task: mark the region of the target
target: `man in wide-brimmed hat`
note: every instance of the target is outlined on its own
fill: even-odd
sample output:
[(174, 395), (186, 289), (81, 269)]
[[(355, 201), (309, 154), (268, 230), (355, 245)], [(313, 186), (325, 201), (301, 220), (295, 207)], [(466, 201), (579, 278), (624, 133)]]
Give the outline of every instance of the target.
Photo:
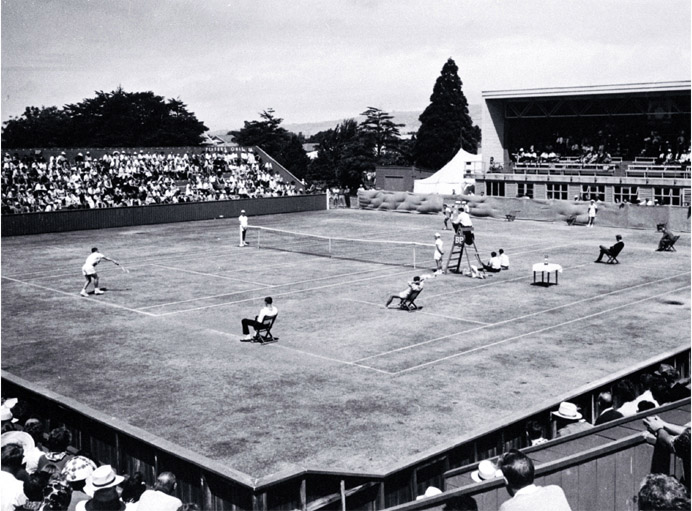
[(552, 412), (552, 414), (555, 419), (557, 432), (556, 437), (564, 436), (592, 428), (593, 426), (584, 420), (582, 415), (575, 404), (568, 402), (561, 402), (557, 411)]
[(76, 507), (76, 511), (115, 510), (125, 510), (125, 505), (120, 499), (116, 487), (124, 481), (124, 477), (116, 474), (111, 465), (104, 465), (95, 469), (86, 479), (84, 490), (86, 494), (91, 496), (90, 500), (79, 502)]

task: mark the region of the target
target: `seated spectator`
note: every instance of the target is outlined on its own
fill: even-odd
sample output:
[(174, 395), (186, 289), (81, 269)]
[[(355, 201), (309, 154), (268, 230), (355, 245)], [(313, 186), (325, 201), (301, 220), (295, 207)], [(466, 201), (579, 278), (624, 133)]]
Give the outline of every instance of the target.
[(667, 402), (671, 402), (690, 397), (690, 378), (681, 379), (680, 374), (673, 366), (666, 364), (660, 364), (658, 370), (654, 372), (654, 375), (663, 377), (668, 388), (667, 395)]
[(475, 499), (469, 495), (458, 495), (450, 498), (446, 500), (442, 511), (478, 511), (478, 505)]
[(23, 448), (17, 444), (8, 444), (1, 447), (0, 495), (2, 502), (2, 507), (3, 511), (11, 511), (20, 508), (26, 504), (28, 500), (24, 492), (24, 483), (16, 477), (19, 472), (23, 470)]
[(158, 477), (153, 490), (148, 490), (143, 493), (139, 501), (138, 509), (150, 511), (177, 511), (182, 504), (181, 500), (174, 496), (174, 494), (177, 484), (176, 478), (174, 474), (170, 472), (162, 472)]
[(501, 267), (502, 270), (509, 270), (509, 259), (502, 248), (500, 248), (498, 252), (499, 252), (499, 260)]
[(639, 378), (640, 385), (639, 386), (642, 392), (633, 399), (626, 402), (619, 409), (623, 416), (630, 416), (634, 415), (640, 411), (640, 405), (643, 403), (650, 403), (644, 407), (647, 409), (660, 406), (658, 402), (655, 398), (652, 392), (652, 388), (663, 383), (663, 378), (652, 374), (644, 373)]
[(70, 486), (60, 481), (50, 481), (44, 491), (43, 506), (40, 511), (63, 511), (67, 509), (71, 510), (75, 509), (70, 505), (72, 493)]
[(121, 500), (127, 505), (127, 511), (133, 511), (137, 509), (139, 500), (141, 496), (147, 489), (146, 485), (143, 481), (143, 475), (141, 472), (137, 471), (130, 477), (126, 479), (122, 485)]
[(31, 474), (38, 470), (38, 464), (41, 457), (47, 450), (42, 444), (44, 440), (43, 436), (45, 431), (43, 424), (39, 419), (32, 418), (27, 420), (22, 430), (33, 438), (34, 444), (34, 448), (26, 451), (25, 452), (26, 471)]
[(473, 481), (478, 482), (482, 482), (493, 479), (497, 477), (501, 477), (502, 475), (497, 466), (492, 461), (488, 460), (483, 460), (478, 464), (478, 468), (471, 473), (471, 477)]
[(64, 427), (59, 427), (51, 430), (46, 445), (48, 451), (39, 458), (38, 465), (38, 470), (41, 470), (46, 464), (51, 463), (56, 464), (61, 471), (67, 462), (75, 456), (70, 454), (67, 451), (71, 441), (71, 433)]
[(616, 243), (612, 246), (608, 248), (602, 245), (599, 246), (600, 252), (598, 258), (594, 262), (600, 263), (604, 255), (615, 258), (617, 257), (624, 247), (624, 242), (622, 242), (622, 236), (618, 234), (616, 237)]
[(491, 259), (487, 263), (483, 263), (483, 270), (488, 272), (495, 273), (500, 272), (502, 269), (500, 259), (497, 254), (494, 250), (491, 254)]
[(663, 251), (668, 250), (668, 248), (673, 246), (680, 236), (678, 234), (677, 236), (665, 227), (661, 228), (663, 235), (658, 244), (657, 251)]
[(389, 306), (393, 300), (398, 299), (400, 305), (405, 301), (409, 299), (414, 293), (422, 291), (424, 284), (424, 280), (419, 276), (414, 276), (412, 281), (409, 280), (407, 289), (397, 294), (390, 295), (386, 303), (385, 307), (389, 307)]
[(118, 495), (117, 486), (124, 482), (124, 477), (116, 474), (110, 465), (104, 465), (94, 470), (86, 479), (83, 492), (92, 497), (88, 500), (79, 502), (75, 507), (76, 511), (108, 510), (109, 511), (125, 511), (126, 507)]
[(534, 465), (530, 458), (516, 449), (513, 449), (499, 457), (499, 468), (504, 478), (507, 490), (511, 497), (500, 506), (500, 511), (521, 511), (525, 510), (538, 511), (572, 511), (563, 491), (559, 486), (554, 485), (544, 486), (538, 486), (534, 484)]
[(539, 422), (532, 420), (527, 423), (526, 428), (527, 436), (531, 447), (532, 446), (539, 445), (544, 443), (549, 440), (545, 437), (545, 431), (543, 426)]
[(561, 402), (557, 411), (552, 412), (552, 414), (555, 419), (557, 434), (556, 432), (556, 438), (565, 436), (590, 429), (594, 427), (584, 420), (582, 415), (575, 404), (568, 402)]
[(628, 379), (624, 378), (614, 383), (611, 389), (614, 410), (624, 417), (634, 416), (637, 412), (637, 392), (632, 382)]
[(622, 415), (614, 411), (612, 407), (612, 396), (610, 392), (606, 391), (599, 393), (597, 400), (597, 408), (599, 412), (598, 416), (593, 425), (599, 425), (614, 419), (622, 417)]
[(636, 499), (638, 510), (643, 511), (688, 511), (690, 508), (690, 503), (689, 494), (685, 487), (674, 478), (663, 474), (656, 473), (647, 475), (642, 483)]
[(95, 463), (87, 457), (81, 456), (75, 456), (66, 463), (61, 472), (62, 479), (71, 489), (71, 499), (69, 505), (70, 510), (74, 510), (79, 502), (90, 500), (90, 497), (84, 490), (87, 478), (89, 478), (97, 468)]

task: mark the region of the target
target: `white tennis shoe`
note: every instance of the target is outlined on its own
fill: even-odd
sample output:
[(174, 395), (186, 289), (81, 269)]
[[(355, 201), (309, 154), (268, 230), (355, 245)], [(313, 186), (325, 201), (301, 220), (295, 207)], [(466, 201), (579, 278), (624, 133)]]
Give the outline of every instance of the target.
[(98, 288), (96, 288), (94, 292), (95, 295), (100, 295), (104, 294), (104, 291), (103, 291)]
[(83, 289), (80, 293), (80, 295), (84, 297), (88, 297), (88, 293), (84, 290)]

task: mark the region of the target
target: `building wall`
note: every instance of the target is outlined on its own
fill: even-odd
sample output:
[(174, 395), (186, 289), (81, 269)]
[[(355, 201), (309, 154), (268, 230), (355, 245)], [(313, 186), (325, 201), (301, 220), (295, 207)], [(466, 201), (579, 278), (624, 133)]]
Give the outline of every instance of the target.
[(377, 166), (376, 171), (375, 185), (378, 190), (396, 191), (413, 192), (415, 180), (427, 178), (435, 173), (434, 171), (426, 171), (415, 167), (393, 166)]
[(497, 163), (503, 163), (510, 158), (504, 147), (505, 131), (504, 104), (502, 100), (486, 100), (482, 104), (482, 156), (483, 168), (487, 169), (492, 156)]

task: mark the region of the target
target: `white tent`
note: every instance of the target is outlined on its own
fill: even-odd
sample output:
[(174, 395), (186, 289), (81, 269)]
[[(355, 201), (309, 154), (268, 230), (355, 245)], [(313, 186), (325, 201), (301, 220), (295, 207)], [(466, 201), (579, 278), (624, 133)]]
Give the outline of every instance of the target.
[(438, 172), (427, 178), (414, 181), (414, 193), (425, 193), (444, 194), (448, 195), (455, 194), (463, 194), (469, 185), (475, 185), (475, 171), (482, 171), (482, 154), (475, 155), (460, 149), (456, 155), (442, 168)]

